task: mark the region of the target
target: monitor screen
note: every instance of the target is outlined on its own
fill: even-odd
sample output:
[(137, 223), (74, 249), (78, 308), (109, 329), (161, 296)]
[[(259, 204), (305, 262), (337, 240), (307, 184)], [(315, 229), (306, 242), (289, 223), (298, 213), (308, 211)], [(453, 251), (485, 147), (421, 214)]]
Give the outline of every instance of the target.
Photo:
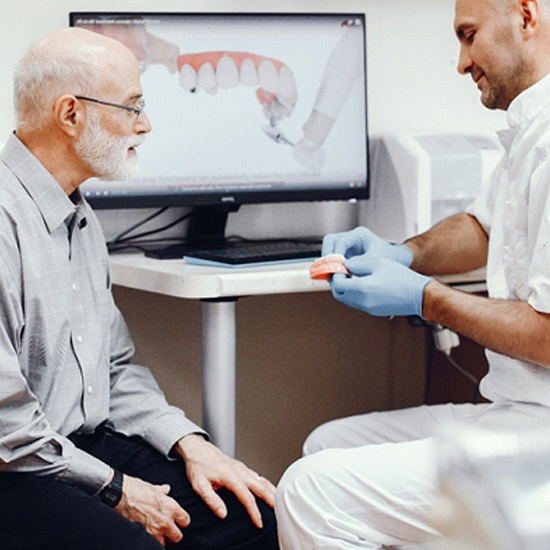
[(95, 208), (126, 208), (159, 206), (236, 205), (247, 203), (366, 198), (368, 194), (368, 172), (365, 13), (139, 13), (75, 12), (70, 14), (70, 24), (105, 34), (124, 42), (135, 54), (140, 64), (146, 111), (152, 123), (153, 130), (138, 150), (139, 170), (137, 177), (125, 182), (107, 182), (91, 179), (82, 186), (85, 197)]

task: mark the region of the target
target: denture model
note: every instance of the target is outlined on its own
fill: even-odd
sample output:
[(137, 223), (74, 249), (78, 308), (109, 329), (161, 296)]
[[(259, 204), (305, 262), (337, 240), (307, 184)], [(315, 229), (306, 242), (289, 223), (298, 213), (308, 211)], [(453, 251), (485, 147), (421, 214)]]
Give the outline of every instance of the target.
[(297, 99), (297, 89), (293, 73), (284, 63), (278, 60), (246, 52), (211, 51), (207, 52), (180, 55), (177, 59), (177, 63), (180, 76), (180, 84), (186, 91), (197, 92), (202, 89), (211, 94), (216, 94), (220, 88), (231, 88), (241, 84), (247, 86), (258, 86), (256, 93), (258, 100), (263, 107), (264, 114), (273, 124), (292, 113)]
[(330, 276), (336, 273), (341, 273), (349, 275), (350, 273), (344, 264), (345, 257), (340, 254), (328, 254), (314, 261), (310, 267), (310, 278), (320, 280), (328, 280)]

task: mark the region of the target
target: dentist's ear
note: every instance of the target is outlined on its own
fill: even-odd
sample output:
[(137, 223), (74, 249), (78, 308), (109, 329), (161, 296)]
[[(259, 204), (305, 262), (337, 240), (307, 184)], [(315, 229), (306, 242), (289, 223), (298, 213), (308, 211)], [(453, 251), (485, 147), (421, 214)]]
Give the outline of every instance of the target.
[(56, 123), (61, 130), (66, 134), (74, 138), (80, 131), (81, 126), (85, 119), (85, 109), (77, 99), (73, 95), (65, 94), (58, 98), (54, 107), (54, 115)]
[(539, 11), (540, 11), (539, 0), (521, 0), (520, 4), (521, 16), (521, 30), (524, 32), (530, 30), (534, 30), (537, 26), (540, 14)]

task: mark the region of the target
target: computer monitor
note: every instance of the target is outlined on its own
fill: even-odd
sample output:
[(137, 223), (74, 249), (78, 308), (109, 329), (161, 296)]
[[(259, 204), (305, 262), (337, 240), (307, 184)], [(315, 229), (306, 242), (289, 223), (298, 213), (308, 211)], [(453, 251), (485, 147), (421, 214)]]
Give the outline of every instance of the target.
[(93, 208), (125, 208), (171, 206), (194, 206), (188, 239), (194, 242), (222, 241), (227, 214), (246, 203), (364, 199), (368, 197), (368, 169), (365, 13), (357, 10), (346, 11), (346, 5), (358, 5), (348, 0), (339, 0), (330, 13), (316, 8), (312, 1), (309, 11), (262, 12), (237, 10), (238, 2), (221, 2), (215, 11), (167, 13), (121, 12), (70, 12), (70, 25), (87, 28), (121, 40), (134, 52), (140, 64), (146, 110), (154, 129), (138, 150), (139, 174), (127, 182), (88, 180), (81, 189)]

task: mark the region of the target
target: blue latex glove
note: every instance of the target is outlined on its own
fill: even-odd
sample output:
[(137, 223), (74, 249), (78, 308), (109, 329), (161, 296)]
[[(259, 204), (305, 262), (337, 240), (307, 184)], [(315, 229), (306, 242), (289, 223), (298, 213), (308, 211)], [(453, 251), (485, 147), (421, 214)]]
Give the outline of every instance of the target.
[(330, 283), (333, 295), (335, 299), (350, 307), (358, 309), (374, 316), (386, 317), (416, 315), (422, 318), (422, 307), (424, 288), (433, 279), (416, 272), (398, 262), (382, 258), (368, 264), (363, 261), (364, 276), (351, 277), (341, 274), (334, 275)]
[(331, 234), (323, 238), (322, 255), (336, 253), (344, 255), (347, 258), (358, 256), (362, 258), (364, 262), (371, 263), (377, 259), (384, 258), (398, 262), (408, 267), (412, 264), (413, 256), (412, 251), (406, 245), (400, 244), (391, 244), (381, 238), (365, 227), (359, 227), (351, 231)]

